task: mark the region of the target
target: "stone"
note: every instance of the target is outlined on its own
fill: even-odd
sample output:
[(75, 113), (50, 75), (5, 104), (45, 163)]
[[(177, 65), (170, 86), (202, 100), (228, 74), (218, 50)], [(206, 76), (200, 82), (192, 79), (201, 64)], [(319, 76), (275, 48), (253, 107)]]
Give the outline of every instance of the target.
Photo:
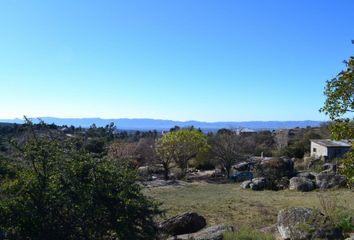
[(289, 189), (291, 190), (295, 190), (303, 192), (306, 192), (311, 191), (315, 189), (315, 187), (314, 183), (310, 179), (303, 177), (294, 177), (290, 179), (289, 185)]
[(335, 188), (339, 187), (343, 187), (346, 185), (347, 181), (346, 182), (346, 177), (341, 175), (337, 175), (333, 173), (329, 173), (321, 172), (316, 177), (316, 184), (318, 188), (323, 189)]
[(256, 178), (252, 179), (252, 183), (250, 183), (250, 189), (258, 191), (260, 190), (264, 190), (266, 186), (266, 179), (263, 177), (258, 177), (260, 178)]
[(281, 210), (278, 214), (277, 223), (277, 228), (282, 240), (297, 240), (326, 239), (343, 239), (342, 231), (339, 228), (333, 227), (323, 224), (326, 220), (324, 215), (309, 208), (290, 208)]
[(180, 235), (169, 238), (168, 240), (223, 240), (223, 234), (227, 231), (233, 231), (233, 228), (229, 226), (223, 225), (225, 224), (219, 224), (221, 225), (217, 225), (206, 228), (200, 231), (195, 233), (189, 234)]
[(321, 172), (329, 173), (333, 173), (334, 175), (337, 171), (337, 166), (336, 164), (328, 163), (324, 163), (326, 164), (322, 164), (324, 165), (322, 166), (324, 170)]
[(300, 172), (295, 176), (300, 177), (304, 177), (309, 179), (314, 180), (317, 174), (312, 172)]
[(278, 214), (277, 223), (277, 228), (279, 232), (282, 239), (288, 239), (305, 240), (309, 239), (311, 236), (311, 232), (301, 225), (307, 225), (306, 222), (309, 221), (313, 214), (313, 210), (309, 208), (289, 208), (281, 210)]
[(175, 216), (161, 223), (159, 227), (162, 232), (175, 236), (185, 234), (197, 232), (206, 226), (206, 222), (205, 218), (197, 213), (193, 212), (187, 212), (180, 215)]
[(251, 180), (247, 180), (247, 181), (242, 182), (240, 186), (242, 187), (240, 188), (246, 189), (250, 188), (250, 184), (253, 182)]

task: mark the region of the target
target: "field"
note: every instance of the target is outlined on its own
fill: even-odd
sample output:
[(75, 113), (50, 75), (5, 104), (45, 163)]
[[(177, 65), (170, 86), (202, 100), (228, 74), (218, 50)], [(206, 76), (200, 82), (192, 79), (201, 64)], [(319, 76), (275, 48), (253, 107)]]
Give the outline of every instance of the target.
[(305, 193), (291, 191), (287, 190), (274, 192), (275, 191), (254, 191), (241, 189), (238, 184), (221, 184), (199, 183), (193, 183), (185, 186), (176, 186), (152, 188), (148, 188), (144, 190), (146, 194), (154, 198), (162, 204), (161, 208), (166, 211), (162, 219), (165, 219), (174, 215), (187, 211), (193, 211), (197, 212), (206, 218), (209, 225), (225, 223), (239, 227), (245, 227), (258, 229), (269, 226), (276, 223), (277, 214), (279, 210), (288, 207), (305, 207), (320, 208), (319, 195), (321, 195), (330, 201), (334, 201), (338, 206), (342, 206), (354, 212), (354, 192), (346, 189), (333, 190), (324, 192), (317, 191)]

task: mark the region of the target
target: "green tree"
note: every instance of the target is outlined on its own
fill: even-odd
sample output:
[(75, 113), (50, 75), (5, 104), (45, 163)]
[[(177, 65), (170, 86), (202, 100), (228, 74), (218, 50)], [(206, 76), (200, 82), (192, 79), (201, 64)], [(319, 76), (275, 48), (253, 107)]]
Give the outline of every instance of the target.
[(195, 157), (199, 152), (208, 147), (207, 138), (204, 134), (197, 130), (182, 129), (182, 130), (170, 132), (166, 134), (156, 142), (156, 152), (165, 170), (165, 179), (168, 179), (168, 175), (171, 163), (175, 163), (182, 171), (182, 176), (184, 176), (186, 172), (188, 161)]
[(153, 218), (159, 211), (156, 204), (151, 200), (142, 194), (135, 173), (127, 168), (121, 167), (105, 158), (96, 158), (82, 149), (77, 149), (70, 139), (48, 133), (37, 134), (30, 123), (29, 124), (32, 134), (23, 146), (18, 146), (19, 153), (16, 157), (15, 176), (7, 177), (1, 181), (0, 216), (0, 232), (5, 235), (6, 239), (123, 239), (155, 239), (156, 229)]
[[(354, 119), (353, 115), (354, 111), (354, 57), (352, 56), (349, 60), (345, 62), (347, 69), (339, 73), (336, 77), (331, 80), (327, 81), (324, 93), (327, 97), (323, 107), (320, 110), (329, 116), (332, 121), (330, 128), (332, 135), (335, 139), (354, 139)], [(351, 187), (354, 183), (354, 142), (351, 151), (346, 156), (342, 163), (343, 166), (342, 171), (348, 178)]]

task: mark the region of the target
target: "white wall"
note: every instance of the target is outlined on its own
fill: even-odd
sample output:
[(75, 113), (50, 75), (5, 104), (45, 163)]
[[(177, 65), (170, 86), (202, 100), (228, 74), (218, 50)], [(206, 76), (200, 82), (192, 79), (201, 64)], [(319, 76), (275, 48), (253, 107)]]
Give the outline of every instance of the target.
[[(320, 157), (324, 156), (324, 157), (328, 156), (328, 151), (327, 147), (317, 144), (318, 143), (311, 142), (311, 156), (318, 157)], [(315, 147), (316, 151), (315, 153), (314, 149)]]

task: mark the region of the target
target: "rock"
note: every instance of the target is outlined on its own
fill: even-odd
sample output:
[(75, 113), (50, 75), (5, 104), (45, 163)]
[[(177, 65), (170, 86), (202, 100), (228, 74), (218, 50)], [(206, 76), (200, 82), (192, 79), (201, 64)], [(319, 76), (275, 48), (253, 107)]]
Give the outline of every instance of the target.
[(325, 221), (325, 216), (308, 208), (290, 208), (281, 210), (278, 214), (277, 224), (277, 228), (280, 234), (282, 240), (299, 240), (322, 239), (343, 239), (342, 233), (340, 229), (323, 224)]
[(310, 231), (300, 228), (308, 222), (313, 215), (313, 210), (309, 208), (290, 208), (281, 210), (278, 214), (277, 223), (277, 228), (280, 234), (282, 239), (291, 239), (302, 240), (309, 239), (311, 236)]
[(238, 171), (250, 171), (252, 167), (255, 164), (251, 162), (241, 162), (241, 163), (234, 165), (233, 168)]
[(321, 167), (323, 167), (323, 171), (321, 171), (327, 173), (331, 173), (335, 174), (337, 171), (337, 165), (335, 164), (330, 163), (326, 163)]
[(250, 184), (253, 182), (251, 180), (247, 180), (247, 181), (242, 182), (241, 186), (240, 184), (241, 188), (246, 189), (250, 188)]
[(341, 175), (337, 175), (333, 173), (329, 173), (321, 172), (316, 177), (316, 183), (317, 187), (321, 189), (325, 189), (337, 187), (342, 187), (346, 185), (346, 177)]
[(248, 180), (251, 180), (253, 177), (253, 173), (248, 171), (244, 172), (240, 172), (235, 174), (230, 177), (230, 178), (236, 182), (240, 182)]
[(223, 234), (227, 231), (233, 231), (233, 228), (222, 224), (221, 225), (217, 225), (209, 227), (200, 231), (195, 233), (189, 234), (180, 235), (169, 238), (168, 240), (223, 240)]
[(179, 235), (197, 232), (198, 231), (206, 226), (206, 222), (205, 218), (194, 212), (188, 212), (171, 218), (161, 223), (159, 227), (161, 231), (169, 234), (174, 236)]
[(295, 176), (300, 177), (304, 177), (309, 179), (314, 180), (317, 174), (312, 172), (300, 172)]
[(266, 186), (266, 179), (263, 177), (258, 177), (260, 178), (256, 178), (252, 179), (252, 183), (249, 184), (251, 185), (249, 185), (252, 190), (264, 190)]
[(310, 179), (303, 177), (294, 177), (290, 179), (289, 188), (291, 190), (295, 190), (303, 192), (311, 191), (315, 189), (315, 185), (314, 184)]

